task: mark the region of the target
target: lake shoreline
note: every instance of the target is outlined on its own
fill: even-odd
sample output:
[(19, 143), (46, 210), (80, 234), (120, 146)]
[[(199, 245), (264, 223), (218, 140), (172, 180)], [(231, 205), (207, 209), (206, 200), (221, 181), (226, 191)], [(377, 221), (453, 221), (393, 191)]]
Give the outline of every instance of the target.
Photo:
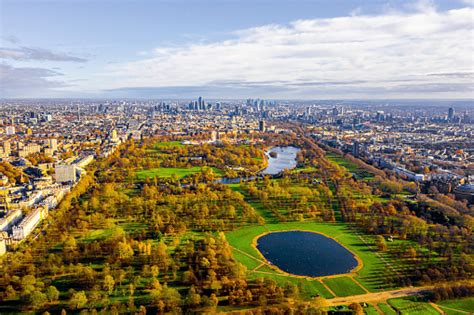
[[(288, 230), (281, 230), (267, 231), (256, 236), (252, 240), (251, 246), (258, 254), (268, 267), (284, 275), (303, 279), (312, 280), (319, 280), (344, 276), (352, 276), (362, 269), (364, 265), (362, 259), (356, 255), (353, 251), (333, 237), (326, 235), (325, 233), (302, 229), (290, 229)], [(258, 239), (266, 235), (280, 232), (305, 232), (317, 234), (321, 235), (329, 239), (333, 240), (340, 245), (350, 253), (351, 253), (354, 258), (357, 262), (357, 266), (356, 266), (348, 272), (322, 276), (313, 276), (292, 274), (281, 269), (268, 260), (258, 248)]]

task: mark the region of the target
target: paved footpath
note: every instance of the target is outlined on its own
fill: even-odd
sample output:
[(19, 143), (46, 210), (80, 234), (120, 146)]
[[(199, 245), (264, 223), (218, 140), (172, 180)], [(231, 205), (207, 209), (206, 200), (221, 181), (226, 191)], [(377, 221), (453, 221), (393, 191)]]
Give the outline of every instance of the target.
[(360, 303), (364, 302), (371, 303), (386, 301), (388, 299), (410, 296), (418, 295), (423, 292), (430, 289), (434, 289), (434, 286), (425, 286), (421, 287), (412, 287), (399, 289), (395, 290), (357, 295), (345, 297), (338, 297), (326, 300), (327, 306), (348, 305), (352, 303)]

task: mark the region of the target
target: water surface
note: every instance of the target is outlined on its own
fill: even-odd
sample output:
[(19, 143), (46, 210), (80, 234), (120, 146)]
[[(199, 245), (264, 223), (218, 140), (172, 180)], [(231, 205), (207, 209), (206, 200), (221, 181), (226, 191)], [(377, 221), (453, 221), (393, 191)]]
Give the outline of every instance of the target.
[(257, 248), (270, 263), (276, 266), (280, 269), (291, 274), (297, 275), (314, 277), (348, 273), (359, 264), (352, 253), (336, 241), (321, 234), (303, 231), (283, 231), (281, 232), (274, 232), (261, 236), (257, 241)]
[[(297, 163), (296, 156), (300, 149), (292, 146), (277, 146), (269, 149), (266, 153), (268, 160), (268, 165), (262, 172), (262, 174), (267, 175), (276, 175), (281, 172), (285, 169), (292, 169), (296, 167)], [(271, 151), (277, 153), (277, 156), (273, 158), (270, 155)]]

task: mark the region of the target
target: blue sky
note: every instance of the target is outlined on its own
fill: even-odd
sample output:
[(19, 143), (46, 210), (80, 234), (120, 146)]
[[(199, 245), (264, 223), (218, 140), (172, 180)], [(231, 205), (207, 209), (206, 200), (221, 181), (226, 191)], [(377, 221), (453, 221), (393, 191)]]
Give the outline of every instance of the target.
[(312, 99), (389, 98), (473, 98), (474, 48), (472, 0), (405, 1), (363, 0), (294, 0), (212, 1), (190, 0), (158, 1), (92, 0), (46, 1), (0, 0), (0, 92), (2, 97), (126, 97), (187, 98), (199, 94), (220, 98), (242, 98), (251, 97)]

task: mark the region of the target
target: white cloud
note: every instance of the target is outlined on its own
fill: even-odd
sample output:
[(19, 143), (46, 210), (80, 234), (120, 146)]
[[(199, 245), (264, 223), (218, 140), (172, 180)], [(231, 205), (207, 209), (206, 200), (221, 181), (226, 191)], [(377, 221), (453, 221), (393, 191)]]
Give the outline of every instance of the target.
[[(143, 60), (109, 65), (106, 71), (90, 81), (96, 86), (102, 86), (106, 89), (117, 89), (151, 87), (159, 88), (184, 86), (188, 87), (218, 85), (229, 87), (261, 86), (262, 97), (298, 97), (315, 98), (319, 96), (330, 97), (370, 97), (377, 93), (382, 93), (388, 97), (473, 97), (473, 76), (434, 76), (433, 73), (472, 73), (474, 69), (473, 51), (474, 41), (473, 21), (474, 9), (469, 7), (442, 12), (438, 12), (431, 1), (420, 1), (411, 13), (393, 12), (377, 15), (355, 15), (344, 17), (295, 21), (287, 25), (268, 25), (237, 31), (228, 39), (217, 42), (189, 44), (181, 46), (158, 47), (152, 52), (152, 56), (143, 56)], [(274, 91), (279, 87), (283, 88), (281, 95)], [(98, 85), (99, 81), (106, 84)]]

